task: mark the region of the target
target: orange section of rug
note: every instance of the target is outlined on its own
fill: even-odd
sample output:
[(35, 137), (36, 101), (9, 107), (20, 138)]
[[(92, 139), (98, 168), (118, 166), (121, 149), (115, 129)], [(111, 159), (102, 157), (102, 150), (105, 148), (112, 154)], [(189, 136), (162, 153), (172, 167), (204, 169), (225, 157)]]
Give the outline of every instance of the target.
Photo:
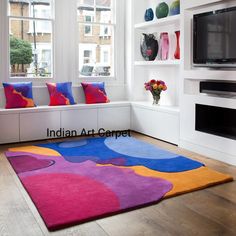
[(224, 174), (213, 170), (208, 168), (209, 167), (202, 167), (194, 170), (182, 172), (174, 173), (167, 173), (154, 171), (144, 167), (138, 166), (134, 166), (136, 167), (129, 167), (132, 169), (138, 174), (144, 176), (162, 178), (169, 181), (173, 184), (173, 189), (164, 196), (166, 197), (164, 198), (171, 197), (185, 193), (190, 192), (201, 189), (211, 186), (232, 181), (233, 181), (233, 178), (229, 175)]
[(25, 152), (35, 154), (46, 156), (61, 156), (61, 154), (56, 151), (52, 149), (42, 147), (32, 146), (26, 146), (24, 147), (19, 147), (13, 148), (9, 148), (8, 151), (13, 152)]

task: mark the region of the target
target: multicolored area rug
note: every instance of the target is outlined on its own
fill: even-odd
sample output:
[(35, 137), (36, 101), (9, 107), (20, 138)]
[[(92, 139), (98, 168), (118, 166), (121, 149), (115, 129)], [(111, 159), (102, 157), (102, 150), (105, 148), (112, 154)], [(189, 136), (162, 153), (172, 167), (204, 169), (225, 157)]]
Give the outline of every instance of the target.
[(230, 176), (222, 174), (207, 168), (201, 163), (173, 153), (168, 152), (155, 146), (139, 141), (130, 137), (128, 138), (97, 138), (68, 142), (53, 143), (15, 148), (10, 148), (6, 155), (8, 159), (37, 208), (49, 230), (54, 230), (70, 226), (90, 220), (99, 218), (160, 201), (160, 199), (192, 191), (232, 180)]

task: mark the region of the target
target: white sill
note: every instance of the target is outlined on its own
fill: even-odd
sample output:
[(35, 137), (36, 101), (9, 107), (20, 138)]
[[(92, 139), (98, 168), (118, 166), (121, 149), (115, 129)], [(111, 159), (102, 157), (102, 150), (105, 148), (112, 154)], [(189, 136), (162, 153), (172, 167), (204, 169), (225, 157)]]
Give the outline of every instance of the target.
[(110, 82), (108, 81), (112, 82), (117, 81), (117, 78), (114, 76), (106, 77), (108, 76), (100, 76), (98, 77), (94, 76), (96, 77), (89, 76), (85, 76), (83, 77), (79, 76), (78, 79), (80, 82), (86, 81), (88, 82), (99, 81), (103, 82), (101, 81)]
[(10, 80), (20, 80), (18, 79), (23, 80), (38, 80), (36, 81), (41, 80), (48, 80), (46, 79), (51, 80), (55, 78), (52, 77), (10, 77)]

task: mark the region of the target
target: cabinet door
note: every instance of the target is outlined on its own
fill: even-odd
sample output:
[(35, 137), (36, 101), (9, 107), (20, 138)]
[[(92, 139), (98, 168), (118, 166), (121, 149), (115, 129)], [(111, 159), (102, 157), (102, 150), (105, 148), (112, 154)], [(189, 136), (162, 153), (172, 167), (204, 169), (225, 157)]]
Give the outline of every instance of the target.
[(178, 144), (179, 142), (179, 118), (178, 114), (172, 114), (164, 112), (151, 110), (142, 108), (134, 107), (133, 106), (132, 113), (132, 129), (135, 131), (163, 140), (174, 144)]
[(130, 107), (128, 106), (126, 107), (117, 107), (99, 108), (98, 111), (98, 129), (100, 129), (102, 128), (106, 130), (126, 130), (130, 129)]
[(58, 138), (53, 135), (52, 136), (48, 135), (50, 130), (51, 131), (56, 131), (60, 130), (60, 111), (54, 111), (50, 112), (40, 112), (28, 113), (20, 114), (20, 141), (24, 141), (37, 140), (45, 139)]
[(79, 110), (72, 110), (62, 111), (61, 114), (61, 127), (65, 129), (65, 130), (76, 131), (79, 136), (84, 128), (86, 131), (93, 130), (96, 132), (97, 132), (97, 109), (81, 109)]
[(0, 144), (7, 143), (19, 142), (19, 114), (8, 114), (4, 115), (0, 115)]

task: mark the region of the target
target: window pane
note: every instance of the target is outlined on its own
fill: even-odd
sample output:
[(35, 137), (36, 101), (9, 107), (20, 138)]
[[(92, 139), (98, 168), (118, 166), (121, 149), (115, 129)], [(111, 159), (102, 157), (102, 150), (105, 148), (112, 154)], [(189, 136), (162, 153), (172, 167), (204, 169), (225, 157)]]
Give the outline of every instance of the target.
[(38, 18), (43, 18), (48, 19), (52, 18), (52, 0), (9, 0), (9, 15), (12, 16), (20, 16)]
[(80, 76), (114, 76), (113, 60), (114, 56), (113, 45), (113, 26), (106, 26), (108, 34), (102, 35), (101, 32), (104, 32), (104, 25), (93, 25), (93, 33), (92, 37), (89, 37), (84, 34), (84, 30), (85, 24), (79, 24), (79, 66)]
[(113, 18), (112, 9), (112, 3), (115, 1), (113, 0), (78, 0), (78, 9), (77, 7), (78, 12), (77, 13), (79, 22), (86, 22), (86, 17), (83, 17), (88, 15), (92, 16), (91, 22), (110, 23), (112, 23), (112, 16)]
[[(10, 67), (11, 77), (52, 77), (52, 35), (51, 31), (52, 27), (52, 22), (48, 21), (18, 20), (10, 20)], [(48, 30), (38, 30), (41, 26), (42, 28), (44, 24)]]
[(96, 0), (96, 16), (97, 22), (106, 23), (112, 23), (112, 8), (111, 4), (115, 1), (109, 0)]
[(78, 4), (77, 11), (78, 21), (81, 22), (94, 22), (95, 20), (95, 10), (94, 8), (95, 4), (94, 0), (78, 0)]

